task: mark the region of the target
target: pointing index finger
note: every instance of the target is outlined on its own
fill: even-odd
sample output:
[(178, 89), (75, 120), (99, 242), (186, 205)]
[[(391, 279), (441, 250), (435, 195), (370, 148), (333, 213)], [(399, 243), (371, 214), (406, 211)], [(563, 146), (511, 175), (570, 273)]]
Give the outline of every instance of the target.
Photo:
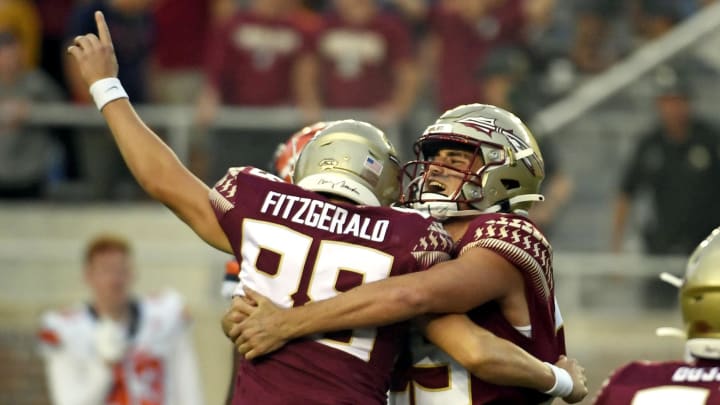
[(96, 11), (95, 16), (98, 32), (98, 34), (100, 41), (103, 45), (107, 45), (112, 46), (112, 41), (109, 29), (105, 20), (103, 13), (100, 11)]

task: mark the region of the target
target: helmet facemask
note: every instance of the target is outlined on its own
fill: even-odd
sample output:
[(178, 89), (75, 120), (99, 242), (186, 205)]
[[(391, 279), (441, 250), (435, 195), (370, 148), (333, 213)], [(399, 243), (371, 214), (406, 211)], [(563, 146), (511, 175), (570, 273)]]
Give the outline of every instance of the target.
[[(403, 168), (403, 198), (402, 203), (416, 209), (426, 211), (437, 219), (443, 219), (471, 209), (471, 204), (482, 201), (482, 174), (487, 168), (484, 164), (482, 157), (481, 144), (465, 138), (451, 135), (434, 135), (430, 134), (422, 137), (414, 144), (416, 159), (405, 164)], [(438, 159), (437, 157), (441, 150), (463, 152), (470, 155), (469, 158), (460, 158), (461, 164), (452, 164), (453, 156), (448, 156)], [(473, 187), (465, 187), (468, 183)]]
[[(416, 159), (405, 164), (403, 168), (403, 194), (401, 202), (413, 208), (427, 212), (438, 220), (444, 220), (450, 217), (476, 215), (483, 213), (503, 211), (507, 212), (520, 209), (523, 203), (542, 200), (542, 196), (538, 194), (512, 196), (512, 190), (520, 186), (517, 180), (493, 177), (493, 171), (500, 168), (524, 163), (517, 161), (524, 158), (500, 143), (483, 141), (462, 135), (429, 133), (421, 137), (415, 144)], [(472, 156), (463, 168), (434, 159), (442, 149), (453, 151), (465, 151)], [(434, 172), (441, 172), (446, 177), (454, 177), (460, 180), (459, 185), (436, 191), (426, 185), (432, 181)], [(508, 198), (502, 198), (503, 194), (508, 194)]]

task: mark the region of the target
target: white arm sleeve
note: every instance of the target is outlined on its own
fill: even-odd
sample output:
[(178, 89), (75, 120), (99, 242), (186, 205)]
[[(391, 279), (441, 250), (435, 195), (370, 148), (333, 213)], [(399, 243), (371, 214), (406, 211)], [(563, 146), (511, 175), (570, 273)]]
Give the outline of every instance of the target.
[(112, 384), (112, 370), (99, 357), (86, 360), (82, 360), (68, 353), (60, 348), (45, 353), (45, 366), (51, 399), (53, 405), (96, 405), (104, 403)]

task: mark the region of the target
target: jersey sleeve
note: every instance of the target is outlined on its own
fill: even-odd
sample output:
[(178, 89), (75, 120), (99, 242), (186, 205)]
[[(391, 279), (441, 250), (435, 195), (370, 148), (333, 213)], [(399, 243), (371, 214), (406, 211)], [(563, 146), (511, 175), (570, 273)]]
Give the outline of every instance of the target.
[(62, 347), (62, 338), (60, 329), (57, 324), (58, 322), (58, 315), (53, 312), (48, 312), (43, 315), (41, 319), (40, 325), (36, 333), (36, 336), (39, 350), (42, 355), (46, 355), (51, 352), (58, 350)]
[(242, 192), (252, 187), (250, 179), (256, 178), (277, 182), (285, 182), (276, 176), (263, 170), (249, 166), (243, 167), (235, 167), (229, 168), (225, 175), (216, 183), (210, 191), (209, 198), (218, 219), (220, 220), (239, 203), (238, 199)]
[(428, 226), (426, 232), (416, 242), (411, 253), (418, 264), (418, 270), (424, 270), (440, 262), (450, 259), (453, 248), (453, 242), (451, 237), (443, 228), (441, 224), (434, 222), (428, 221)]
[(210, 191), (209, 199), (218, 219), (222, 219), (222, 217), (235, 207), (235, 200), (238, 189), (238, 176), (243, 168), (230, 168), (225, 175), (213, 187)]
[(43, 315), (38, 333), (40, 352), (44, 359), (50, 397), (53, 404), (64, 405), (91, 405), (104, 402), (112, 383), (112, 371), (98, 355), (86, 356), (79, 356), (66, 342), (67, 337), (63, 335), (63, 330), (72, 327), (67, 324), (63, 325), (63, 315), (53, 311)]
[(553, 286), (551, 268), (552, 250), (546, 238), (532, 223), (522, 217), (498, 215), (488, 215), (473, 222), (471, 226), (471, 234), (465, 237), (459, 253), (460, 255), (469, 249), (478, 247), (488, 249), (503, 257), (522, 272), (527, 272), (535, 285), (536, 289), (545, 297), (549, 297)]

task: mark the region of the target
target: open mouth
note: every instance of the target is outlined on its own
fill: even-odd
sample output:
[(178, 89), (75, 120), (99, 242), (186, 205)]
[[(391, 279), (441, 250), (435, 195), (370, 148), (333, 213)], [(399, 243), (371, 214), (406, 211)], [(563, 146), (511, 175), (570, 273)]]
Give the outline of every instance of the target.
[(426, 184), (424, 188), (425, 192), (442, 194), (446, 190), (446, 186), (438, 181), (436, 180), (429, 180)]

